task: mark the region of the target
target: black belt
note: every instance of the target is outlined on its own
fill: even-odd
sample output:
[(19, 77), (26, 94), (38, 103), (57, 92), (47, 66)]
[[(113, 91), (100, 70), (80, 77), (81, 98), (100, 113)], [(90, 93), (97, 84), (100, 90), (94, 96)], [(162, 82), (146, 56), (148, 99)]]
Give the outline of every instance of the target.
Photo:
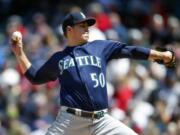
[(79, 110), (72, 108), (67, 108), (66, 111), (67, 112), (72, 114), (75, 115), (82, 117), (94, 119), (99, 119), (105, 116), (103, 115), (108, 112), (106, 111), (108, 110), (103, 110), (99, 111), (91, 112), (81, 110), (77, 109)]

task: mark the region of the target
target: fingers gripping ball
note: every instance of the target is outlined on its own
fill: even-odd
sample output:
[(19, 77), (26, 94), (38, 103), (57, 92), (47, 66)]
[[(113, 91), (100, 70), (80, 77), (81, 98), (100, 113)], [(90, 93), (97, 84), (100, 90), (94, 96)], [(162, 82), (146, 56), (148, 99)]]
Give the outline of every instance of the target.
[(11, 39), (13, 42), (17, 42), (22, 40), (22, 34), (18, 31), (14, 31), (16, 32), (13, 32)]

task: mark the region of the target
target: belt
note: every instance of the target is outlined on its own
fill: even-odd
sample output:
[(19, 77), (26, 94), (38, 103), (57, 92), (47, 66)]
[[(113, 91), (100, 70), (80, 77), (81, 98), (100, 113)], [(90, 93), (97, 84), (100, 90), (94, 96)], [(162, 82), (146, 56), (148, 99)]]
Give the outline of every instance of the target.
[(65, 112), (78, 116), (86, 118), (97, 119), (99, 119), (105, 116), (103, 115), (107, 113), (107, 109), (102, 110), (98, 111), (85, 111), (80, 109), (67, 107), (65, 106), (61, 106), (61, 110), (63, 111), (67, 111)]

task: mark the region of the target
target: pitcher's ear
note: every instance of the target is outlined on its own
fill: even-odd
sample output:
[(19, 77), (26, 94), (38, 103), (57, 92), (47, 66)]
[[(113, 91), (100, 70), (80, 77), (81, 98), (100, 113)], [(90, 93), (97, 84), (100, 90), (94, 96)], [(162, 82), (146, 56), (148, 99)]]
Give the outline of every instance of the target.
[(71, 31), (72, 29), (72, 27), (71, 26), (67, 26), (66, 31)]

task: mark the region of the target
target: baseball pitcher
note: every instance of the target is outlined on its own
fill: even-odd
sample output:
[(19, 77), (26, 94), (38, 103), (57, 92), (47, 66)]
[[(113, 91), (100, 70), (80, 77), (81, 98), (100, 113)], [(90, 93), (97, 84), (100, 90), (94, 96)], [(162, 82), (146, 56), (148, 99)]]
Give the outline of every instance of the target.
[(58, 79), (61, 84), (61, 88), (59, 96), (61, 105), (56, 119), (48, 130), (46, 135), (137, 135), (134, 131), (121, 122), (111, 117), (107, 112), (108, 106), (106, 82), (106, 65), (111, 59), (122, 58), (126, 58), (144, 60), (156, 61), (164, 64), (169, 67), (175, 67), (175, 57), (173, 51), (169, 50), (160, 50), (158, 51), (146, 48), (127, 45), (127, 44), (115, 41), (103, 40), (96, 40), (88, 43), (89, 33), (88, 28), (95, 24), (96, 20), (93, 18), (87, 17), (81, 12), (75, 12), (67, 15), (64, 19), (62, 25), (64, 35), (67, 39), (67, 47), (63, 51), (59, 51), (52, 55), (48, 61), (39, 69), (35, 69), (27, 57), (23, 50), (22, 35), (18, 32), (13, 33), (11, 40), (11, 46), (23, 73), (33, 84), (41, 84)]

